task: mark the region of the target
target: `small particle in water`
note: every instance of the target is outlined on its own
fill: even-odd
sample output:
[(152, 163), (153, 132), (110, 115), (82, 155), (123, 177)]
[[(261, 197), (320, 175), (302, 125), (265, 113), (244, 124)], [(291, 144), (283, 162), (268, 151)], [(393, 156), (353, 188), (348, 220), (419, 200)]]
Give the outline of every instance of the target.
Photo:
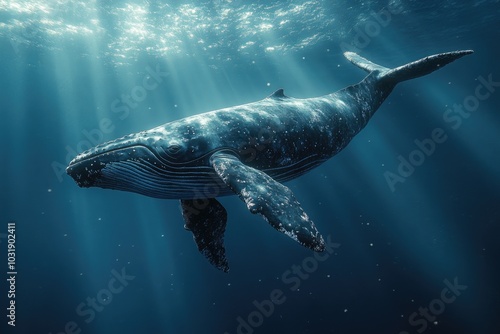
[(372, 247), (373, 247), (373, 243), (368, 244)]
[(65, 237), (67, 237), (67, 234), (62, 235)]
[(47, 188), (47, 192), (50, 192), (48, 193), (52, 192), (52, 190), (50, 187), (48, 190)]
[(268, 86), (272, 85), (268, 82), (267, 85)]
[(103, 219), (100, 217), (99, 216), (98, 221), (101, 221)]
[(174, 104), (174, 108), (177, 108), (179, 106), (176, 104)]
[(164, 237), (164, 234), (162, 234), (161, 237)]
[(231, 283), (228, 283), (227, 286), (231, 286)]
[(433, 325), (434, 323), (434, 325), (438, 325), (438, 321), (434, 321)]
[(348, 312), (348, 309), (346, 309), (348, 308), (344, 309), (344, 313)]
[(327, 274), (327, 278), (330, 278), (332, 276), (329, 274)]
[(368, 221), (366, 224), (367, 226), (371, 224), (369, 223)]
[(307, 57), (302, 57), (303, 60), (307, 59), (305, 58)]

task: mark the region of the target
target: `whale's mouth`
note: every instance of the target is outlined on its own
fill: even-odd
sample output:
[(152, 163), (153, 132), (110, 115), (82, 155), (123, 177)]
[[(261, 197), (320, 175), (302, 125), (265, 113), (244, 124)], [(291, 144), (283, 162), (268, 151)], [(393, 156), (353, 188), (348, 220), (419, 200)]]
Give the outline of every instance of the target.
[(187, 163), (169, 161), (162, 153), (160, 148), (147, 146), (142, 144), (136, 144), (130, 146), (113, 148), (105, 151), (93, 152), (85, 152), (75, 158), (69, 165), (66, 170), (80, 187), (96, 187), (133, 192), (156, 198), (173, 199), (185, 198), (189, 199), (201, 197), (210, 197), (226, 195), (231, 193), (230, 189), (220, 184), (220, 180), (215, 175), (213, 169), (208, 163), (210, 152), (197, 159), (191, 160)]
[(106, 170), (114, 165), (121, 164), (142, 166), (144, 170), (147, 160), (154, 165), (158, 165), (159, 161), (155, 154), (145, 145), (135, 145), (125, 146), (104, 150), (96, 148), (92, 150), (84, 152), (73, 159), (66, 169), (67, 174), (71, 176), (80, 187), (86, 187), (99, 186), (104, 188), (107, 183), (112, 180), (106, 180)]

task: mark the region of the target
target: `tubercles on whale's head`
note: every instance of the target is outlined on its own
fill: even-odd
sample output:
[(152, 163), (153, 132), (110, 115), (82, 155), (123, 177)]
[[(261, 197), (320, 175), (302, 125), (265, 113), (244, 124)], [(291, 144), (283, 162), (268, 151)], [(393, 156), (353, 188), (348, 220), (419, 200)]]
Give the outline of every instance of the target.
[(186, 131), (187, 127), (182, 122), (181, 126), (175, 125), (167, 125), (123, 137), (119, 139), (102, 144), (82, 153), (71, 161), (66, 171), (80, 187), (97, 187), (134, 192), (153, 197), (162, 198), (186, 198), (193, 195), (198, 188), (210, 174), (212, 169), (209, 165), (208, 160), (212, 151), (211, 144), (202, 136), (192, 131)]

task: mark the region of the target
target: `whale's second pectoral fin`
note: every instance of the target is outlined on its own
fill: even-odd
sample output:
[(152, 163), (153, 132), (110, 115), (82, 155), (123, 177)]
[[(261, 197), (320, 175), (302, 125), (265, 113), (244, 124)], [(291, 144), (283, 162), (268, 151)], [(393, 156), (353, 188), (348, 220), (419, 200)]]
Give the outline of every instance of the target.
[(255, 169), (244, 164), (237, 158), (230, 154), (218, 152), (213, 155), (210, 160), (213, 167), (218, 175), (228, 187), (230, 187), (246, 204), (249, 210), (253, 213), (259, 213), (277, 230), (287, 235), (301, 244), (315, 251), (324, 251), (324, 240), (316, 228), (313, 222), (303, 210), (290, 189), (276, 181), (262, 171)]
[(193, 233), (193, 236), (199, 250), (209, 261), (212, 265), (225, 272), (229, 271), (228, 262), (225, 255), (225, 250), (223, 241), (227, 218), (227, 214), (225, 208), (214, 198), (209, 199), (181, 200), (182, 215), (185, 221), (185, 228)]

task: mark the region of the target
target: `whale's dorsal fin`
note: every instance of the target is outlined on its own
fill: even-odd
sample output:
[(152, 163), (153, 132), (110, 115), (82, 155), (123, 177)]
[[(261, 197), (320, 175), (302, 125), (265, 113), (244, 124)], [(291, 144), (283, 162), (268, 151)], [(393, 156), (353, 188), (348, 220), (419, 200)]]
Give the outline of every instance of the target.
[(287, 98), (284, 93), (284, 89), (278, 89), (272, 94), (267, 98), (279, 99), (286, 98)]

